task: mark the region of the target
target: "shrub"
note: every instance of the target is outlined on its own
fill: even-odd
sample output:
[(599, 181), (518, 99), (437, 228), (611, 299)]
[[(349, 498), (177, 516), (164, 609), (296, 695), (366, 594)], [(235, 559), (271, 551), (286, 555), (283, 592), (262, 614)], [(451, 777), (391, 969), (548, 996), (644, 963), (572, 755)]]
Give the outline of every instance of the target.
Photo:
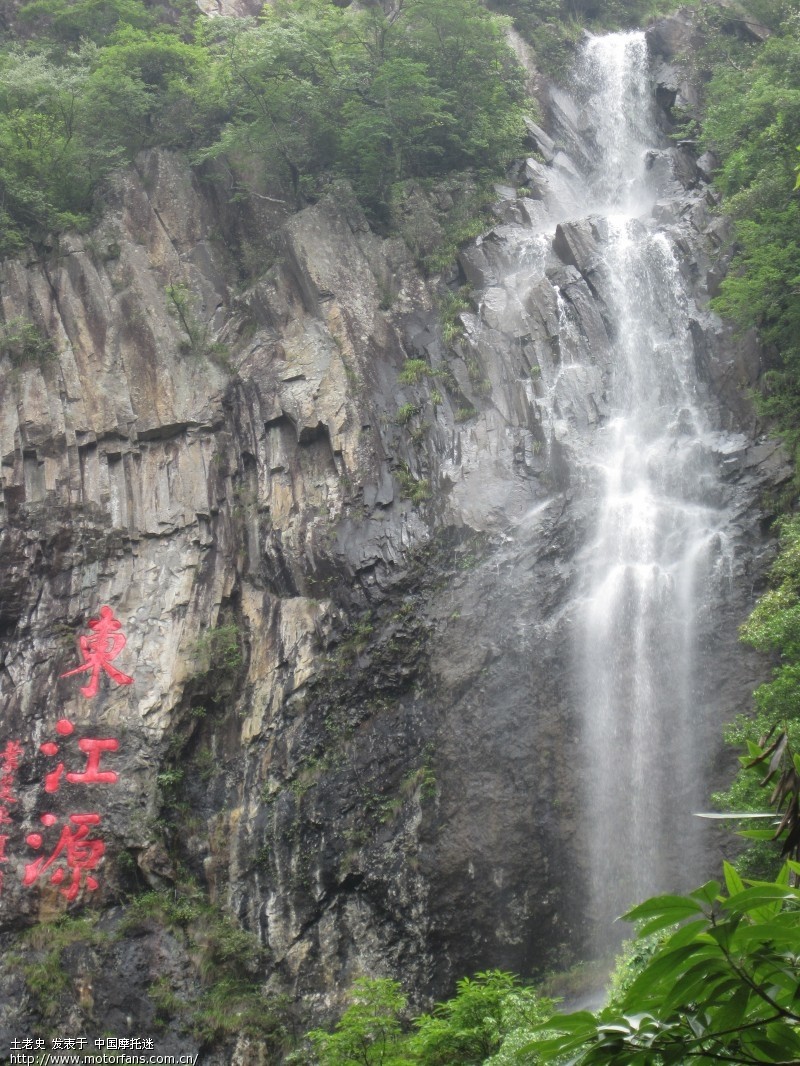
[(57, 358), (57, 350), (52, 341), (30, 320), (19, 317), (7, 321), (0, 329), (0, 355), (9, 357), (12, 367), (18, 369), (33, 366), (43, 367)]

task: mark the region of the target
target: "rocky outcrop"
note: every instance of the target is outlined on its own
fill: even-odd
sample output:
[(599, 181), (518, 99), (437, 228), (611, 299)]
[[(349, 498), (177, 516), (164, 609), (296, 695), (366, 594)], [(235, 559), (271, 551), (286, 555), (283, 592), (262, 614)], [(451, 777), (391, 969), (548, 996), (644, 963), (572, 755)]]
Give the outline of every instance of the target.
[[(66, 239), (42, 257), (1, 264), (0, 294), (7, 336), (0, 366), (3, 511), (0, 544), (3, 742), (20, 742), (0, 904), (4, 954), (20, 943), (20, 930), (85, 906), (101, 919), (81, 948), (63, 946), (67, 985), (53, 1007), (38, 999), (26, 968), (49, 943), (46, 925), (28, 962), (6, 971), (0, 1044), (57, 1016), (87, 1031), (118, 1016), (130, 1032), (163, 1025), (162, 1050), (228, 1045), (209, 1061), (228, 1061), (236, 1038), (183, 1023), (197, 991), (186, 977), (207, 912), (136, 911), (137, 891), (195, 892), (257, 936), (265, 951), (246, 976), (324, 1013), (360, 972), (400, 975), (419, 997), (447, 994), (454, 977), (489, 965), (527, 973), (562, 964), (581, 942), (583, 918), (572, 886), (583, 877), (574, 682), (570, 668), (570, 607), (580, 590), (579, 555), (595, 506), (572, 462), (608, 414), (606, 395), (610, 334), (604, 266), (593, 218), (564, 219), (551, 239), (547, 213), (586, 164), (585, 129), (562, 93), (552, 94), (551, 131), (529, 128), (541, 156), (518, 169), (524, 195), (505, 189), (499, 225), (460, 253), (471, 302), (442, 328), (434, 285), (422, 278), (403, 242), (374, 235), (345, 186), (290, 218), (252, 206), (239, 218), (173, 154), (149, 152), (119, 182), (105, 218), (91, 235)], [(753, 338), (736, 339), (707, 309), (727, 235), (702, 169), (687, 150), (665, 148), (654, 162), (666, 175), (657, 218), (677, 250), (692, 299), (691, 328), (713, 429), (738, 431), (740, 445), (719, 452), (735, 535), (730, 596), (699, 637), (723, 665), (697, 697), (726, 718), (745, 705), (758, 667), (735, 643), (772, 549), (762, 538), (765, 494), (788, 476), (784, 456), (764, 438), (745, 396), (761, 370)], [(76, 901), (65, 899), (65, 883), (33, 865), (73, 814), (101, 816), (92, 833), (106, 845), (102, 863), (83, 869)], [(102, 605), (110, 605), (128, 641), (113, 662), (134, 684), (120, 685), (101, 669), (97, 696), (81, 696), (79, 639)], [(118, 740), (101, 761), (118, 780), (44, 787), (57, 758), (41, 745), (57, 744), (67, 772), (82, 765), (76, 739)], [(555, 410), (543, 401), (568, 343), (589, 351)], [(21, 323), (52, 344), (15, 348), (7, 340)], [(260, 275), (241, 284), (242, 233)], [(260, 1061), (247, 1036), (240, 1034), (236, 1062)]]

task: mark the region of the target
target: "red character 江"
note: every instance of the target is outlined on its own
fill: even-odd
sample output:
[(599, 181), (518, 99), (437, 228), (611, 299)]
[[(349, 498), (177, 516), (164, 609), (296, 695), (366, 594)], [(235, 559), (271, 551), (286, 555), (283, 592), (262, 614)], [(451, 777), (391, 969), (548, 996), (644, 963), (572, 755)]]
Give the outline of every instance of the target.
[[(45, 792), (52, 793), (59, 791), (62, 776), (66, 776), (68, 782), (78, 784), (112, 784), (118, 780), (118, 775), (114, 770), (100, 770), (100, 760), (104, 752), (116, 752), (119, 748), (119, 741), (114, 738), (83, 738), (78, 741), (78, 747), (86, 756), (86, 763), (82, 771), (65, 772), (64, 762), (60, 762), (56, 768), (45, 775)], [(61, 737), (70, 736), (74, 730), (73, 724), (68, 719), (61, 719), (56, 726), (56, 730)], [(59, 751), (59, 745), (51, 741), (40, 744), (40, 751), (48, 757), (55, 756)]]

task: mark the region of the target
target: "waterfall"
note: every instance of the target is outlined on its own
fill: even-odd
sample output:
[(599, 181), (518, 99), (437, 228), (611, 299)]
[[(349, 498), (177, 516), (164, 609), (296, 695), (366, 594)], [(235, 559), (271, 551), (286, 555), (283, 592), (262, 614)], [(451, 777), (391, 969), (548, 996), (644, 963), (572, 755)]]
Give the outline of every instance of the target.
[(500, 205), (501, 223), (460, 256), (467, 277), (480, 296), (477, 314), (464, 314), (463, 381), (471, 361), (487, 369), (491, 388), (480, 419), (459, 431), (447, 474), (457, 506), (479, 526), (504, 523), (493, 601), (487, 599), (487, 642), (498, 663), (495, 685), (480, 686), (481, 716), (497, 746), (488, 757), (505, 772), (504, 838), (492, 843), (493, 866), (506, 869), (509, 833), (531, 841), (531, 881), (546, 888), (531, 897), (531, 944), (556, 936), (590, 954), (604, 954), (628, 929), (612, 920), (650, 894), (691, 889), (717, 872), (713, 830), (694, 815), (724, 781), (721, 726), (745, 706), (753, 673), (735, 639), (766, 558), (753, 532), (780, 461), (769, 443), (739, 432), (747, 411), (735, 389), (754, 369), (707, 308), (714, 229), (710, 191), (686, 154), (660, 130), (645, 34), (631, 32), (586, 39), (569, 92), (548, 90), (548, 134), (532, 129), (540, 151), (519, 171), (527, 194)]
[(583, 784), (591, 918), (599, 930), (645, 894), (673, 887), (691, 873), (694, 827), (691, 811), (703, 802), (702, 760), (693, 739), (696, 681), (695, 624), (719, 572), (722, 515), (714, 505), (715, 463), (699, 394), (684, 284), (669, 241), (654, 228), (650, 217), (659, 192), (657, 175), (648, 166), (660, 139), (653, 117), (644, 34), (630, 32), (589, 40), (581, 62), (582, 103), (593, 142), (593, 165), (585, 184), (596, 231), (602, 233), (600, 274), (611, 338), (606, 398), (609, 414), (594, 436), (587, 485), (599, 495), (594, 527), (581, 558), (586, 582), (575, 634), (575, 665), (581, 679), (581, 739), (585, 764)]

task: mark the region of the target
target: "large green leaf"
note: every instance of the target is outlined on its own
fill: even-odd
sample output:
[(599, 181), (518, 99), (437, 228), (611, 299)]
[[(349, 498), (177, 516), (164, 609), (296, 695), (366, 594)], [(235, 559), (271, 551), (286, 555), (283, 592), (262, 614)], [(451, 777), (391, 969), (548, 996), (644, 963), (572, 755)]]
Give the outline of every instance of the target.
[(703, 912), (703, 908), (697, 900), (688, 896), (668, 895), (660, 895), (652, 898), (633, 908), (622, 916), (625, 921), (637, 921), (671, 915), (673, 922)]

